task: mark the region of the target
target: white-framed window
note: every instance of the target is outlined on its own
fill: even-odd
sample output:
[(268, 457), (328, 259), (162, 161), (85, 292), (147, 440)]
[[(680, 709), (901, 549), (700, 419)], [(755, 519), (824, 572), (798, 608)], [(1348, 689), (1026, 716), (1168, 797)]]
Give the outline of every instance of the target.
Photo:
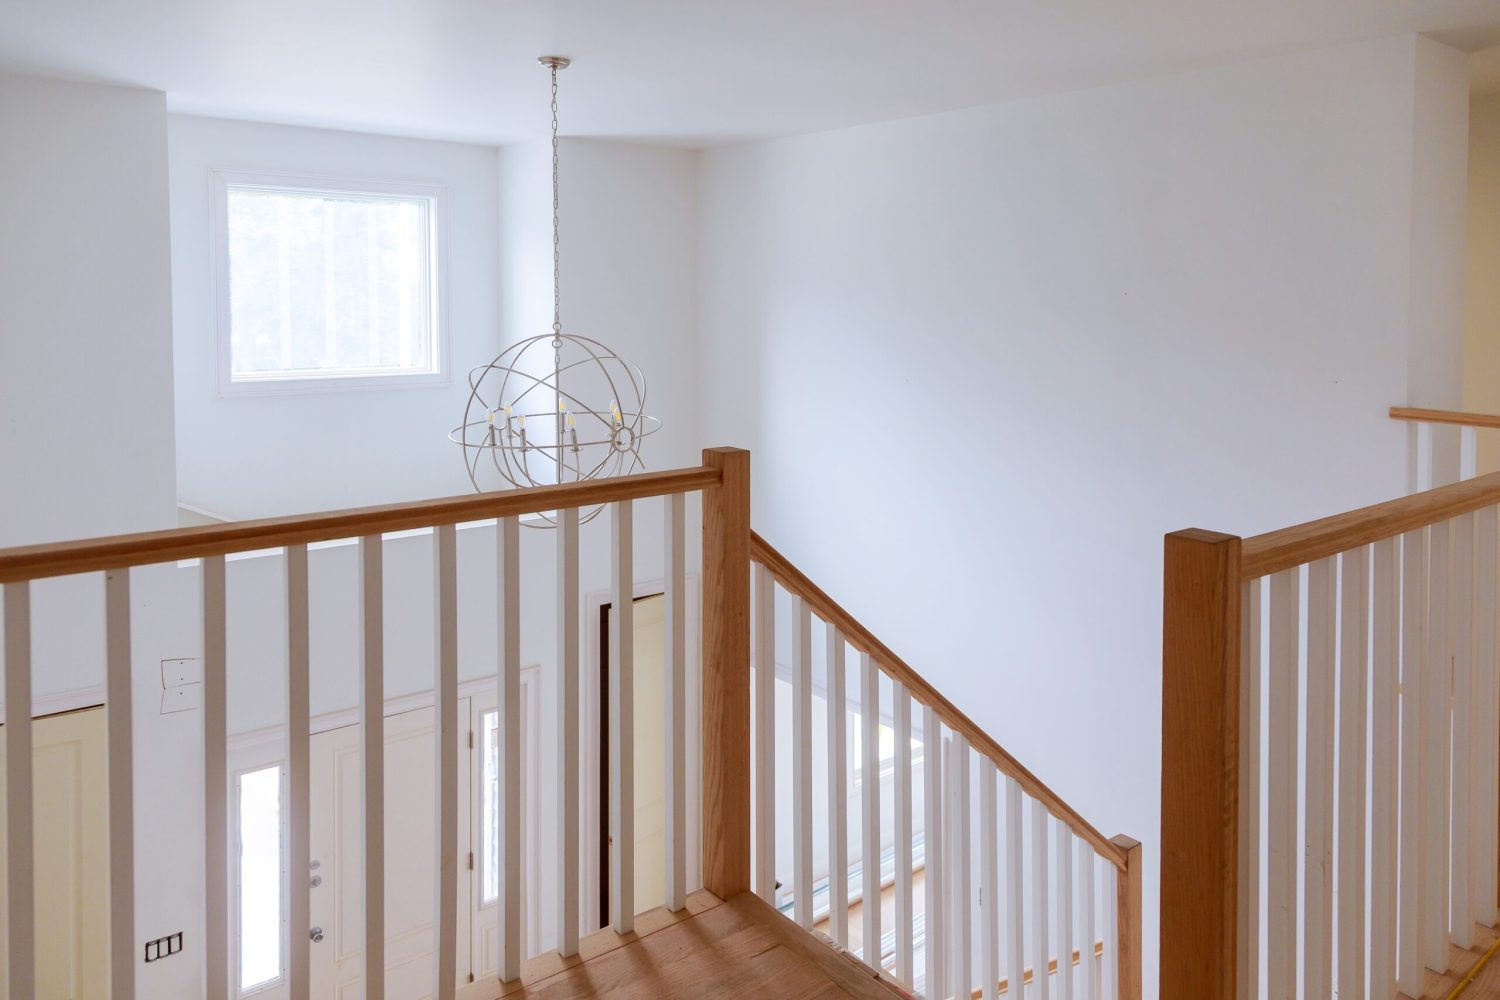
[(287, 929), (285, 816), (286, 772), (281, 762), (235, 772), (231, 792), (231, 827), (235, 849), (232, 865), (233, 907), (231, 916), (234, 966), (230, 972), (238, 996), (245, 997), (266, 992), (280, 986), (285, 979)]
[(223, 394), (311, 391), (444, 384), (447, 380), (443, 270), (444, 188), (440, 185), (215, 169), (213, 239), (219, 392)]

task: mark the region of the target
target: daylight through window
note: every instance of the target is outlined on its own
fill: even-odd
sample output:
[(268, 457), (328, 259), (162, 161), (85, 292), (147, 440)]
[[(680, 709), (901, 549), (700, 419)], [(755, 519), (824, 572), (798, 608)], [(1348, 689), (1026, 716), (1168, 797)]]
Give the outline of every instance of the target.
[(431, 380), (440, 374), (436, 247), (437, 193), (301, 188), (226, 180), (222, 269), (227, 280), (228, 381), (232, 385), (314, 380)]

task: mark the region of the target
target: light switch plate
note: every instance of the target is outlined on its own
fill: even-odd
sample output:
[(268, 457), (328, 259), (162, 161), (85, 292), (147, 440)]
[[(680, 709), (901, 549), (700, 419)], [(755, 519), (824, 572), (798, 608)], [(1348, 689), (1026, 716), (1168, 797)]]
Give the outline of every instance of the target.
[(196, 658), (174, 658), (161, 661), (163, 688), (169, 688), (187, 684), (196, 684), (202, 682), (202, 668), (200, 660)]
[(202, 704), (202, 684), (187, 684), (167, 688), (163, 692), (161, 706), (161, 715), (200, 709)]

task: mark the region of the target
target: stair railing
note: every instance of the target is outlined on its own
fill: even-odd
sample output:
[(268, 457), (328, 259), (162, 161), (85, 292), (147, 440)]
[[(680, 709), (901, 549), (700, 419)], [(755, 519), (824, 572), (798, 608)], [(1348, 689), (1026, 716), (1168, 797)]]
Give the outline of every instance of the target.
[(1444, 971), (1451, 944), (1470, 945), (1476, 922), (1492, 926), (1497, 920), (1497, 714), (1497, 550), (1500, 474), (1492, 474), (1247, 539), (1192, 528), (1165, 537), (1162, 748), (1161, 995), (1165, 1000), (1227, 998), (1421, 995), (1425, 970)]
[[(883, 975), (927, 998), (1021, 996), (1020, 983), (1032, 984), (1033, 998), (1141, 1000), (1141, 846), (1129, 837), (1106, 838), (758, 534), (752, 538), (754, 658), (753, 681), (753, 890), (807, 929), (819, 928)], [(815, 832), (827, 838), (827, 885), (815, 877)], [(892, 803), (882, 802), (883, 739), (891, 744)], [(814, 739), (815, 690), (822, 692), (826, 738)], [(893, 893), (893, 928), (882, 928), (880, 902), (887, 885)], [(858, 785), (859, 805), (850, 841), (851, 778)], [(815, 775), (827, 788), (827, 804), (813, 805)], [(790, 802), (790, 821), (778, 824), (778, 793)], [(787, 670), (778, 661), (778, 637), (786, 637)], [(790, 834), (790, 852), (777, 850), (778, 831)], [(891, 858), (884, 858), (884, 832), (893, 834)], [(790, 774), (790, 789), (777, 785), (778, 770)], [(859, 915), (860, 934), (851, 934), (851, 908)], [(857, 736), (858, 758), (852, 757), (849, 725)], [(850, 682), (851, 652), (858, 665)]]
[(364, 951), (364, 996), (384, 997), (384, 582), (385, 534), (430, 528), (434, 563), (436, 809), (435, 998), (455, 998), (457, 930), (458, 832), (459, 524), (493, 521), (492, 547), (464, 557), (491, 561), (498, 575), (497, 603), (469, 626), (498, 631), (495, 671), (499, 710), (499, 982), (512, 982), (523, 975), (521, 886), (521, 843), (521, 629), (521, 517), (532, 513), (555, 513), (558, 703), (555, 740), (558, 768), (559, 865), (547, 890), (559, 900), (559, 955), (576, 956), (585, 907), (580, 904), (580, 845), (594, 833), (580, 829), (580, 700), (579, 512), (606, 505), (611, 529), (611, 683), (607, 707), (611, 745), (611, 930), (626, 935), (634, 926), (634, 858), (633, 801), (633, 692), (631, 628), (634, 501), (662, 497), (666, 612), (665, 638), (667, 795), (665, 888), (668, 910), (682, 910), (689, 888), (686, 782), (686, 494), (703, 493), (703, 651), (702, 884), (723, 897), (749, 885), (749, 453), (713, 448), (701, 467), (505, 492), (0, 550), (0, 586), (3, 590), (8, 996), (36, 996), (36, 962), (31, 698), (33, 663), (32, 583), (52, 577), (103, 574), (109, 834), (109, 974), (113, 1000), (134, 998), (137, 963), (131, 691), (132, 572), (153, 564), (196, 559), (200, 565), (206, 862), (205, 993), (212, 1000), (237, 995), (229, 966), (230, 833), (228, 829), (227, 622), (235, 574), (225, 556), (280, 548), (285, 568), (287, 774), (289, 778), (286, 979), (291, 1000), (307, 1000), (310, 986), (310, 673), (309, 545), (356, 539), (359, 553), (360, 717), (362, 727), (364, 867), (364, 939), (344, 944)]
[[(1408, 407), (1391, 407), (1388, 414), (1392, 419), (1407, 422), (1413, 429), (1410, 446), (1413, 492), (1422, 492), (1453, 479), (1462, 480), (1473, 478), (1477, 473), (1479, 431), (1500, 429), (1500, 416), (1449, 410)], [(1439, 450), (1448, 451), (1446, 464), (1439, 456)], [(1448, 471), (1444, 476), (1445, 463)]]

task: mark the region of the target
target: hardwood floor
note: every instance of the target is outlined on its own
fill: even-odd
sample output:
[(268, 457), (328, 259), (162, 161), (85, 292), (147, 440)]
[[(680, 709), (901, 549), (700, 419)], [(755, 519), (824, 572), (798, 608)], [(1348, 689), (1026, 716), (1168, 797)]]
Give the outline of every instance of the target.
[(775, 997), (790, 1000), (897, 1000), (906, 994), (876, 978), (872, 971), (800, 929), (752, 894), (743, 894), (723, 903), (707, 892), (694, 893), (688, 909), (676, 915), (658, 911), (637, 918), (637, 933), (621, 937), (605, 930), (581, 942), (579, 957), (565, 961), (550, 955), (528, 963), (521, 982), (497, 990), (495, 995), (533, 1000), (572, 1000), (587, 997), (610, 997), (619, 1000), (679, 1000), (721, 998)]
[[(1446, 1000), (1500, 937), (1495, 929), (1476, 924), (1474, 948), (1462, 949), (1450, 945), (1450, 970), (1443, 974), (1429, 972), (1424, 983), (1423, 1000)], [(1500, 955), (1487, 962), (1475, 978), (1457, 995), (1463, 1000), (1500, 1000)]]

